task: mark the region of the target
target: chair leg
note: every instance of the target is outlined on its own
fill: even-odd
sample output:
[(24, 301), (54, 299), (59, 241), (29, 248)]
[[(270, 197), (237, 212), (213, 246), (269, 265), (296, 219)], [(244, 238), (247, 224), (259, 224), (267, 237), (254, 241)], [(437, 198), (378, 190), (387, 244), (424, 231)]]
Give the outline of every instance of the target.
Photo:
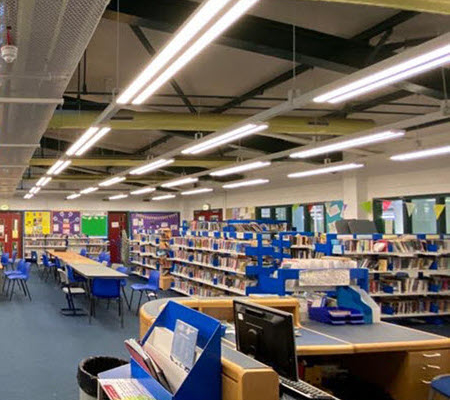
[(24, 285), (24, 281), (23, 280), (19, 280), (19, 283), (25, 296), (27, 296), (27, 293)]
[(144, 291), (142, 290), (141, 289), (140, 294), (139, 300), (136, 312), (136, 315), (138, 315), (141, 302), (143, 294)]
[(29, 300), (32, 301), (31, 295), (29, 289), (29, 288), (26, 281), (23, 281), (23, 283), (27, 293), (28, 293)]
[(5, 294), (7, 297), (10, 289), (11, 283), (12, 281), (9, 279), (8, 278), (8, 283), (6, 288), (6, 292)]
[(119, 295), (119, 313), (121, 320), (121, 328), (125, 327), (124, 326), (124, 318), (123, 313), (124, 315), (123, 311), (122, 307), (123, 307), (122, 299)]
[(15, 284), (15, 280), (13, 280), (12, 285), (10, 296), (10, 299), (9, 299), (11, 302), (14, 292)]
[(6, 279), (7, 281), (5, 274), (3, 277), (2, 292), (3, 294), (5, 291), (6, 283)]
[(125, 302), (128, 307), (129, 308), (130, 308), (130, 304), (129, 304), (125, 289), (122, 285), (122, 293), (125, 300)]
[(131, 310), (131, 308), (133, 300), (134, 290), (132, 289), (131, 293), (131, 297), (128, 305), (128, 309)]

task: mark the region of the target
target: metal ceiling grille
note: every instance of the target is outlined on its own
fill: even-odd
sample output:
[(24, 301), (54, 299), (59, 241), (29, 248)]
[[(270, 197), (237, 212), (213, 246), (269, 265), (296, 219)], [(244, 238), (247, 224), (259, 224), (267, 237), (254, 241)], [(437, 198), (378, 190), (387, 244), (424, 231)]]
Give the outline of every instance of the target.
[[(13, 98), (61, 98), (98, 23), (109, 0), (7, 0), (0, 2), (0, 45), (5, 44), (6, 27), (11, 26), (12, 43), (18, 47), (18, 58), (10, 65), (0, 59), (0, 97)], [(1, 197), (12, 196), (35, 149), (34, 145), (38, 144), (57, 105), (37, 104), (22, 104), (0, 103), (0, 193)]]

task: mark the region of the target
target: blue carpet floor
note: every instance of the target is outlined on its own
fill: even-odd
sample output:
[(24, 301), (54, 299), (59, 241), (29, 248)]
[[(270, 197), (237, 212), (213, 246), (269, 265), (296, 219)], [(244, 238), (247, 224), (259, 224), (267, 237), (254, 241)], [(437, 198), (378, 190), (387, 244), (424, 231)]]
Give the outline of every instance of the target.
[[(128, 358), (123, 343), (125, 339), (139, 336), (139, 321), (135, 313), (137, 302), (136, 297), (133, 310), (125, 312), (125, 328), (121, 328), (116, 306), (112, 302), (109, 311), (103, 303), (97, 305), (97, 315), (90, 326), (87, 317), (65, 317), (60, 314), (59, 309), (66, 306), (65, 298), (58, 285), (51, 279), (47, 282), (42, 282), (34, 270), (30, 279), (29, 285), (33, 300), (31, 303), (19, 290), (11, 302), (0, 294), (0, 355), (1, 359), (0, 376), (0, 400), (17, 400), (31, 399), (36, 400), (78, 400), (78, 389), (76, 379), (77, 366), (82, 359), (95, 355), (107, 355)], [(448, 320), (441, 325), (427, 324), (422, 321), (402, 323), (415, 328), (443, 335), (450, 336), (450, 324)], [(160, 297), (178, 297), (174, 291), (160, 292)], [(82, 298), (77, 303), (86, 309), (87, 302)]]
[[(134, 306), (131, 312), (126, 309), (124, 316), (124, 328), (121, 328), (116, 305), (113, 301), (108, 311), (105, 303), (99, 303), (96, 308), (96, 317), (89, 326), (88, 317), (67, 317), (60, 314), (60, 307), (67, 307), (64, 295), (57, 284), (50, 278), (48, 282), (43, 282), (34, 270), (29, 282), (29, 286), (32, 297), (32, 302), (23, 296), (23, 292), (17, 291), (11, 302), (0, 294), (0, 356), (1, 360), (0, 375), (0, 398), (6, 400), (22, 400), (26, 399), (41, 400), (78, 400), (78, 390), (76, 378), (77, 367), (81, 359), (95, 355), (108, 355), (127, 358), (127, 353), (122, 342), (127, 338), (138, 337), (139, 331), (138, 318), (135, 314), (138, 298), (134, 298)], [(174, 291), (160, 292), (160, 297), (178, 297)], [(82, 296), (78, 301), (79, 305), (87, 310), (87, 303)]]

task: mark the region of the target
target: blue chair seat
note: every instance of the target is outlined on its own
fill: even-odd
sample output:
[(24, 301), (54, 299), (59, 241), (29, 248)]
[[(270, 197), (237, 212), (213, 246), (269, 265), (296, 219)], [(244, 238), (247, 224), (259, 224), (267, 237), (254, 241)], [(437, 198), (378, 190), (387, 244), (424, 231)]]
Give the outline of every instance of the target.
[(9, 271), (5, 271), (4, 274), (6, 276), (11, 276), (13, 275), (20, 274), (20, 271), (14, 270), (7, 270)]
[(433, 390), (448, 398), (450, 398), (450, 375), (444, 375), (436, 377), (432, 381), (431, 386), (432, 390)]
[(143, 290), (158, 290), (153, 285), (147, 284), (135, 283), (137, 284), (133, 284), (130, 286), (132, 290), (140, 291)]
[(8, 276), (9, 281), (10, 280), (14, 280), (27, 279), (27, 276), (22, 273), (16, 273), (18, 274), (13, 274)]

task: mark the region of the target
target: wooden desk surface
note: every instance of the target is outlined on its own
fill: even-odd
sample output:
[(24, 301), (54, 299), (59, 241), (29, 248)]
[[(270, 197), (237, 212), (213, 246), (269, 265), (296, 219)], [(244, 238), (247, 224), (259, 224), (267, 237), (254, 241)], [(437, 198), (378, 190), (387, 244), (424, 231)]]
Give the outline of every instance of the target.
[(52, 256), (57, 257), (66, 264), (70, 265), (76, 273), (90, 279), (96, 278), (111, 279), (122, 279), (128, 277), (126, 274), (119, 272), (96, 261), (80, 255), (70, 251), (62, 252), (51, 250), (46, 251)]

